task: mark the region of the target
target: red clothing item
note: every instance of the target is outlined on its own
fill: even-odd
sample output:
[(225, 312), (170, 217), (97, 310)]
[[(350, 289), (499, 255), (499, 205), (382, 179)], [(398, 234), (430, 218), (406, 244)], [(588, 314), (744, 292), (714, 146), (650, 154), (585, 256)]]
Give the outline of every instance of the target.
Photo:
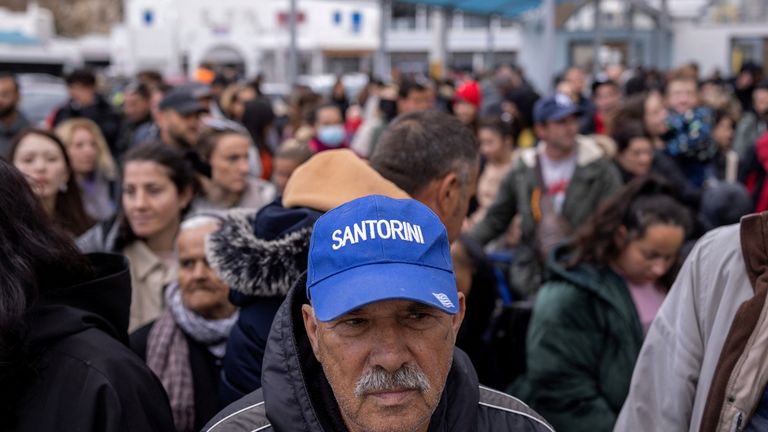
[[(768, 133), (764, 133), (756, 142), (755, 147), (757, 158), (764, 170), (768, 171)], [(755, 211), (760, 212), (768, 210), (768, 185), (763, 184), (762, 188), (759, 193)]]
[(597, 134), (604, 135), (607, 133), (606, 130), (606, 125), (604, 120), (602, 116), (598, 113), (596, 113), (593, 118), (594, 123), (595, 127), (595, 133)]
[(271, 181), (271, 177), (273, 161), (273, 156), (267, 149), (261, 148), (259, 150), (259, 155), (261, 162), (262, 167), (262, 171), (261, 180)]

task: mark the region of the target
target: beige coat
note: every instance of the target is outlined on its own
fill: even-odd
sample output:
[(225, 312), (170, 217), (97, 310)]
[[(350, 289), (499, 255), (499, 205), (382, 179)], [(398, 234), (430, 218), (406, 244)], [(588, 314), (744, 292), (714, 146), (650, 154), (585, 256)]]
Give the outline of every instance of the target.
[(122, 252), (128, 258), (131, 276), (132, 292), (132, 297), (130, 310), (129, 333), (150, 322), (158, 317), (164, 308), (163, 288), (176, 279), (178, 267), (175, 261), (172, 265), (166, 263), (154, 254), (144, 242), (139, 239), (126, 246)]
[(761, 398), (768, 380), (768, 309), (766, 300), (768, 281), (765, 277), (768, 263), (768, 213), (743, 218), (741, 224), (715, 230), (703, 237), (692, 251), (650, 329), (636, 364), (629, 393), (614, 430), (631, 432), (702, 431), (732, 432), (743, 430)]

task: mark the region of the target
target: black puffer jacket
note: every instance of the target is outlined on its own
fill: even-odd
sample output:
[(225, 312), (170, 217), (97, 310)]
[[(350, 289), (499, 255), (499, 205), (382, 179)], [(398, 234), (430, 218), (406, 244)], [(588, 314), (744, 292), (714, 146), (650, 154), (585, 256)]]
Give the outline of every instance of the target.
[[(305, 293), (306, 278), (302, 277), (291, 290), (276, 315), (269, 338), (263, 366), (263, 388), (230, 405), (207, 424), (203, 431), (216, 432), (249, 431), (312, 432), (345, 432), (346, 430), (330, 386), (314, 356), (303, 326), (301, 306), (308, 303)], [(522, 403), (508, 395), (479, 386), (477, 377), (469, 359), (462, 351), (455, 349), (453, 362), (441, 400), (430, 421), (429, 432), (492, 431), (543, 432), (552, 430), (542, 418)]]
[[(141, 360), (129, 349), (127, 332), (130, 300), (130, 278), (126, 259), (117, 255), (95, 254), (90, 256), (97, 277), (80, 285), (49, 290), (30, 313), (29, 324), (30, 328), (29, 339), (34, 350), (41, 353), (35, 364), (37, 376), (19, 397), (18, 421), (12, 431), (80, 431), (84, 432), (173, 431), (173, 423), (168, 399), (161, 384)], [(5, 422), (0, 421), (0, 430), (7, 430)]]

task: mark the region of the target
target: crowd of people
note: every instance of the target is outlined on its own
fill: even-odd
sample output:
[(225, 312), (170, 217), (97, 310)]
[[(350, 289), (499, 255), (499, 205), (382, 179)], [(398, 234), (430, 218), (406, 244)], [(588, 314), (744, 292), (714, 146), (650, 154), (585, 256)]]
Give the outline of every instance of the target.
[(98, 77), (85, 68), (66, 75), (70, 101), (52, 111), (43, 124), (31, 125), (19, 110), (19, 85), (12, 74), (0, 71), (0, 415), (12, 430), (371, 430), (426, 431), (449, 425), (455, 430), (608, 431), (689, 430), (739, 422), (736, 430), (759, 430), (768, 424), (768, 376), (759, 365), (738, 360), (763, 348), (753, 340), (762, 328), (761, 311), (768, 291), (760, 275), (765, 246), (761, 215), (741, 218), (768, 210), (768, 78), (749, 64), (732, 80), (701, 76), (694, 63), (664, 73), (613, 66), (592, 77), (573, 66), (557, 77), (551, 94), (537, 94), (518, 67), (503, 65), (481, 76), (459, 71), (440, 81), (405, 76), (390, 84), (372, 78), (358, 94), (350, 94), (340, 78), (327, 96), (297, 85), (289, 96), (287, 111), (277, 109), (256, 81), (234, 81), (225, 77), (169, 87), (158, 72), (141, 72), (122, 91), (118, 107), (100, 94)]

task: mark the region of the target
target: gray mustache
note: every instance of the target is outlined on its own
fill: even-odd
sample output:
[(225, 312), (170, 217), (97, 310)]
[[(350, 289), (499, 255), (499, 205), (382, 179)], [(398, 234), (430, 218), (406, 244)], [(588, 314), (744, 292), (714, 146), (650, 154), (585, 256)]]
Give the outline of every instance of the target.
[(358, 381), (355, 388), (355, 396), (360, 397), (368, 393), (387, 391), (417, 390), (423, 393), (427, 392), (430, 387), (429, 381), (424, 373), (416, 367), (410, 366), (404, 366), (393, 372), (390, 372), (381, 367), (377, 366), (367, 371)]

